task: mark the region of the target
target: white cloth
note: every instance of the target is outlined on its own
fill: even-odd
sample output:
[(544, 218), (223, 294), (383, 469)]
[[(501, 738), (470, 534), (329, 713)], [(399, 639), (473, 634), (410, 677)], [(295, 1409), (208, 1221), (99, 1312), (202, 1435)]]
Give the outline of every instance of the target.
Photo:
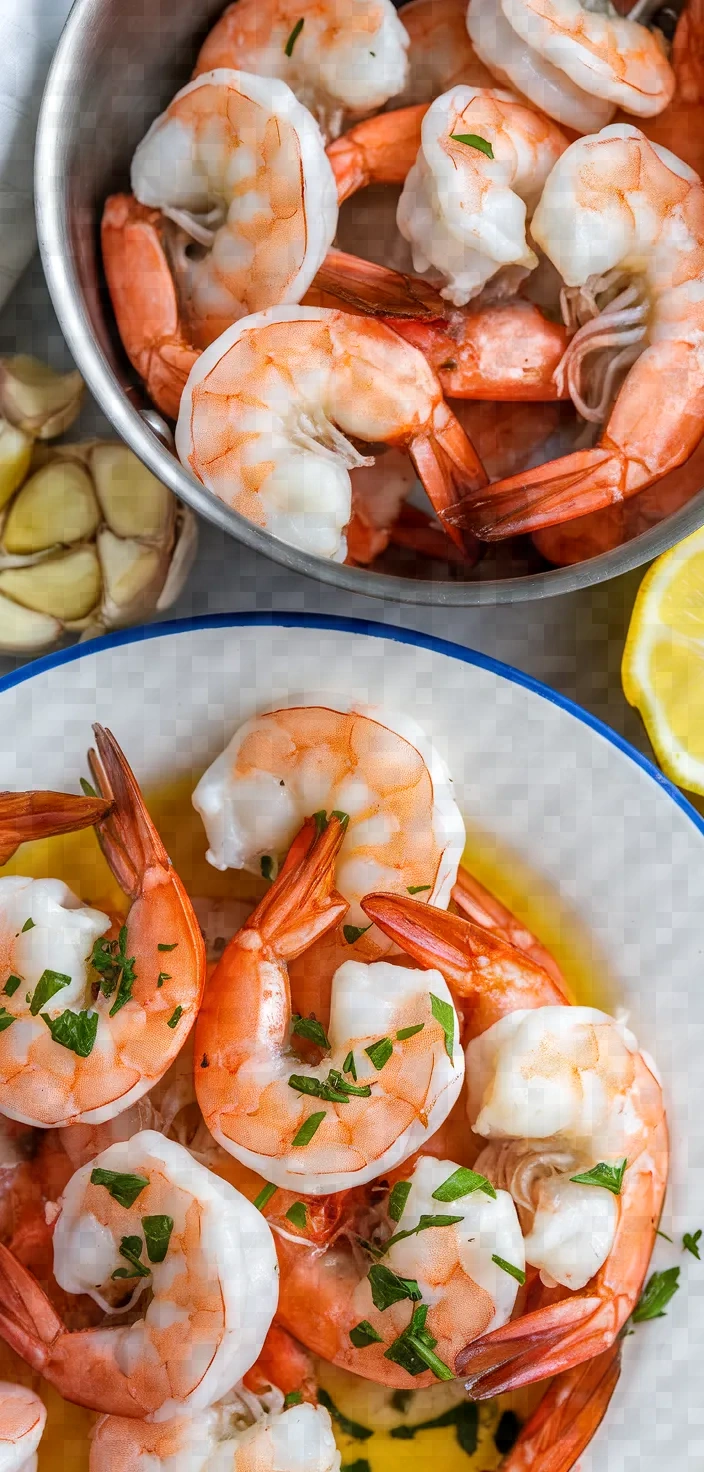
[(33, 195), (33, 157), (36, 126), (44, 83), (54, 50), (71, 5), (71, 0), (0, 0), (0, 308), (30, 259), (36, 244)]

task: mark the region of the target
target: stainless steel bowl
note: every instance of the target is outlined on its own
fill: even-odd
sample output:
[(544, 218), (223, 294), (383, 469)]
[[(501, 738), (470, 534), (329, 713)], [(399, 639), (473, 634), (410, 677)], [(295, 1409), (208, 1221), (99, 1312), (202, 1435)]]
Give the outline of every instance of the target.
[(189, 76), (201, 38), (223, 8), (222, 0), (76, 0), (57, 51), (44, 94), (38, 133), (35, 182), (39, 240), (53, 304), (73, 356), (90, 389), (120, 435), (159, 478), (195, 510), (248, 545), (289, 568), (351, 591), (408, 603), (464, 606), (519, 601), (568, 592), (610, 578), (646, 562), (704, 522), (704, 491), (675, 514), (623, 546), (574, 567), (547, 570), (525, 541), (494, 547), (465, 581), (448, 569), (446, 576), (428, 578), (434, 568), (420, 559), (401, 568), (404, 575), (348, 567), (305, 554), (282, 543), (225, 506), (185, 471), (158, 435), (158, 425), (120, 346), (101, 269), (99, 249), (99, 224), (105, 195), (127, 184), (130, 159), (147, 126)]

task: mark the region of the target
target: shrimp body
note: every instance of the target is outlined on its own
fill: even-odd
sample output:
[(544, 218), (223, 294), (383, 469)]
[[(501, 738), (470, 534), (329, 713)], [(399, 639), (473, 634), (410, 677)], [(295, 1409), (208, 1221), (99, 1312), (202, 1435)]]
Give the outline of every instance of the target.
[(247, 1395), (243, 1406), (236, 1391), (211, 1409), (187, 1412), (169, 1421), (143, 1421), (107, 1416), (98, 1423), (91, 1444), (90, 1472), (153, 1472), (158, 1466), (159, 1472), (245, 1472), (339, 1472), (340, 1461), (327, 1409), (304, 1404), (260, 1415), (254, 1422), (246, 1414), (255, 1398)]
[(67, 1398), (102, 1412), (140, 1418), (158, 1411), (165, 1418), (187, 1405), (197, 1411), (217, 1401), (257, 1358), (275, 1311), (278, 1293), (276, 1257), (271, 1234), (260, 1213), (232, 1187), (198, 1164), (186, 1149), (150, 1129), (109, 1147), (69, 1179), (54, 1230), (54, 1274), (66, 1293), (88, 1293), (108, 1315), (135, 1308), (146, 1286), (152, 1294), (144, 1312), (127, 1324), (68, 1333), (34, 1279), (3, 1248), (0, 1293), (0, 1333)]
[[(111, 1119), (142, 1097), (163, 1075), (185, 1041), (197, 1011), (205, 978), (205, 952), (195, 914), (149, 817), (135, 779), (112, 735), (95, 727), (99, 756), (91, 755), (94, 782), (108, 799), (95, 829), (111, 870), (131, 903), (125, 924), (83, 904), (62, 882), (9, 876), (0, 880), (0, 986), (3, 1008), (0, 1018), (0, 1077), (3, 1113), (14, 1119), (45, 1128), (80, 1121), (95, 1124)], [(32, 836), (53, 831), (52, 810), (34, 816)], [(17, 802), (15, 795), (0, 796), (0, 833), (5, 809)]]
[(0, 1381), (0, 1472), (36, 1472), (38, 1463), (37, 1452), (46, 1421), (46, 1410), (38, 1395), (21, 1385)]
[[(493, 484), (488, 493), (466, 498), (459, 518), (488, 540), (552, 525), (621, 502), (681, 465), (693, 451), (704, 430), (704, 305), (700, 296), (704, 267), (704, 185), (688, 166), (629, 125), (615, 125), (571, 145), (552, 170), (533, 220), (533, 235), (562, 275), (574, 305), (601, 297), (607, 305), (574, 334), (558, 371), (583, 415), (598, 422), (610, 402), (615, 376), (632, 363), (608, 417), (599, 444)], [(597, 384), (597, 405), (588, 403), (590, 378)]]
[(263, 77), (282, 79), (313, 114), (328, 137), (336, 137), (346, 120), (377, 110), (404, 87), (408, 71), (408, 35), (390, 0), (237, 0), (226, 11), (205, 40), (196, 65), (196, 75), (220, 67), (236, 67)]
[(659, 38), (645, 26), (613, 13), (605, 14), (581, 4), (579, 0), (472, 0), (467, 16), (467, 30), (481, 60), (500, 78), (518, 89), (546, 114), (582, 133), (594, 132), (608, 124), (618, 105), (631, 114), (650, 118), (665, 109), (674, 92), (674, 76)]
[[(336, 868), (336, 886), (350, 906), (345, 919), (355, 925), (367, 925), (360, 899), (374, 887), (403, 893), (420, 886), (428, 901), (446, 909), (465, 842), (464, 824), (452, 794), (452, 783), (443, 759), (411, 716), (326, 696), (324, 703), (277, 709), (246, 720), (200, 780), (193, 794), (193, 804), (202, 816), (209, 842), (207, 858), (217, 869), (237, 868), (261, 875), (263, 864), (273, 878), (303, 822), (310, 813), (345, 813), (348, 819)], [(385, 937), (376, 932), (376, 955), (389, 948)]]
[(479, 87), (492, 87), (493, 75), (479, 60), (469, 39), (466, 23), (467, 0), (411, 0), (403, 8), (403, 24), (410, 39), (408, 79), (403, 91), (395, 96), (393, 104), (395, 108), (431, 101), (451, 87), (463, 84)]
[[(338, 311), (308, 307), (280, 307), (244, 319), (224, 333), (194, 364), (183, 394), (176, 433), (176, 448), (183, 464), (228, 505), (288, 543), (319, 556), (342, 560), (346, 552), (344, 530), (351, 516), (350, 469), (369, 462), (352, 441), (380, 442), (404, 448), (410, 455), (440, 518), (471, 487), (487, 482), (482, 466), (442, 395), (439, 382), (419, 351), (402, 341), (385, 325)], [(451, 533), (461, 546), (462, 535)]]
[(334, 237), (337, 224), (336, 186), (317, 125), (284, 82), (221, 68), (201, 76), (180, 91), (155, 122), (135, 152), (131, 168), (132, 191), (142, 205), (158, 209), (182, 232), (173, 250), (174, 275), (185, 305), (194, 345), (202, 347), (213, 341), (229, 324), (250, 312), (282, 302), (301, 300)]
[(550, 171), (567, 146), (567, 140), (553, 123), (515, 100), (510, 93), (458, 86), (434, 101), (423, 118), (419, 154), (406, 179), (398, 207), (397, 220), (400, 231), (412, 245), (414, 268), (422, 273), (432, 266), (441, 272), (446, 282), (441, 294), (458, 306), (468, 303), (503, 266), (519, 267), (524, 274), (537, 266), (537, 258), (526, 240), (526, 223), (537, 203)]

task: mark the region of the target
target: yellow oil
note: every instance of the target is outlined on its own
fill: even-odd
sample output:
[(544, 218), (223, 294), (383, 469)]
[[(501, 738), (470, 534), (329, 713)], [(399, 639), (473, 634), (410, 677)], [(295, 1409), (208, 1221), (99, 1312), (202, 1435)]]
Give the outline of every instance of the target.
[[(463, 863), (542, 940), (559, 962), (577, 1002), (608, 1008), (615, 992), (605, 961), (576, 917), (540, 877), (488, 834), (475, 827), (469, 833)], [(425, 1472), (434, 1461), (446, 1472), (490, 1472), (502, 1462), (493, 1439), (501, 1410), (510, 1405), (523, 1419), (535, 1401), (535, 1393), (528, 1398), (507, 1398), (480, 1407), (477, 1450), (471, 1457), (462, 1449), (452, 1426), (419, 1432), (413, 1439), (399, 1440), (390, 1436), (388, 1403), (371, 1438), (360, 1441), (335, 1428), (344, 1468), (362, 1462), (373, 1472)], [(216, 899), (253, 893), (258, 884), (251, 877), (219, 872), (206, 863), (202, 825), (189, 800), (197, 776), (188, 776), (148, 792), (148, 806), (176, 869), (192, 894)], [(100, 853), (91, 830), (25, 845), (2, 872), (62, 879), (87, 902), (112, 912), (124, 910), (124, 899)], [(47, 1429), (39, 1452), (39, 1472), (62, 1472), (67, 1464), (76, 1472), (87, 1472), (93, 1414), (66, 1402), (45, 1383), (39, 1387), (48, 1409)], [(378, 1389), (331, 1366), (320, 1366), (320, 1380), (343, 1414), (365, 1425), (365, 1407), (378, 1403)], [(437, 1412), (420, 1399), (411, 1419), (432, 1419)]]

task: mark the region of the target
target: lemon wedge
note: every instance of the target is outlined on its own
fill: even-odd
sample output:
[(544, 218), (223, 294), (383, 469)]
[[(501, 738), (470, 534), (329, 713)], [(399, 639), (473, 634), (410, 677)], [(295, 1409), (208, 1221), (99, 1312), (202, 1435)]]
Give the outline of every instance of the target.
[(662, 556), (653, 565), (643, 580), (634, 606), (622, 662), (622, 685), (627, 700), (640, 712), (659, 763), (670, 780), (692, 792), (704, 795), (704, 527)]

